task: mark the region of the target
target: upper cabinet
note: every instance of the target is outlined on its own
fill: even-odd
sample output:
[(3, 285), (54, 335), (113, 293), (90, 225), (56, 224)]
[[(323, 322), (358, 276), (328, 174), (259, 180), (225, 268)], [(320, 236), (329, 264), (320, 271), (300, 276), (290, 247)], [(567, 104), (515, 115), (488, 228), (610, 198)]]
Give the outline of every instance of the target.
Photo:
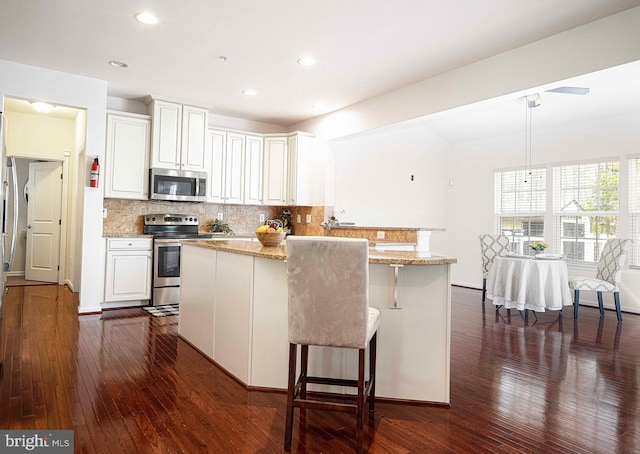
[(288, 139), (286, 136), (272, 136), (264, 138), (264, 161), (263, 184), (263, 204), (268, 205), (286, 205), (287, 199), (287, 181), (288, 163), (287, 159)]
[(172, 102), (157, 99), (149, 98), (149, 109), (152, 115), (151, 168), (160, 168), (199, 171), (205, 171), (205, 159), (206, 139), (208, 120), (208, 110), (204, 108), (179, 104)]
[(105, 198), (117, 198), (147, 200), (148, 196), (148, 178), (149, 144), (151, 121), (150, 116), (132, 114), (121, 112), (109, 112), (107, 116), (106, 158), (105, 169)]
[(264, 138), (264, 170), (263, 201), (264, 205), (300, 205), (311, 206), (324, 204), (324, 190), (325, 164), (322, 153), (317, 152), (314, 136), (299, 132), (281, 136), (272, 136)]
[(244, 203), (254, 205), (262, 204), (263, 165), (263, 138), (258, 136), (248, 135), (247, 134), (245, 144), (244, 186)]
[(262, 188), (262, 137), (218, 130), (210, 129), (208, 133), (207, 170), (210, 181), (208, 192), (207, 202), (214, 203), (241, 204), (261, 204)]

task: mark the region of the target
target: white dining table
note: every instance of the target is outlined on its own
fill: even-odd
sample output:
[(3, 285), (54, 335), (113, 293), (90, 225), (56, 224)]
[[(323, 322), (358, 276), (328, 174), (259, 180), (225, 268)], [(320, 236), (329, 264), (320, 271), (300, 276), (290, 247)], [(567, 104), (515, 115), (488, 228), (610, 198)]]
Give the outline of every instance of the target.
[(568, 283), (568, 268), (565, 260), (556, 258), (535, 258), (527, 256), (511, 257), (506, 256), (495, 258), (487, 278), (487, 297), (493, 300), (493, 305), (502, 306), (508, 309), (531, 310), (538, 312), (543, 312), (547, 310), (560, 310), (565, 306), (573, 305), (571, 294)]

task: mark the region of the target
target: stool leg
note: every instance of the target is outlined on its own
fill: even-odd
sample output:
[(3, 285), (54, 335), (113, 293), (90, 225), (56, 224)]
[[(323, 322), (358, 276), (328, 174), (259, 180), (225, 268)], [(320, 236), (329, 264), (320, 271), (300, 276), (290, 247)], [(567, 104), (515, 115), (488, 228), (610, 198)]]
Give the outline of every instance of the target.
[(309, 345), (301, 345), (301, 359), (300, 372), (300, 376), (302, 380), (302, 385), (300, 391), (300, 396), (302, 399), (306, 399), (307, 384), (308, 368), (308, 359)]
[(369, 349), (369, 378), (371, 385), (369, 396), (369, 412), (375, 412), (375, 383), (376, 371), (377, 351), (377, 331), (372, 337), (370, 342)]
[(366, 349), (359, 349), (358, 385), (357, 408), (356, 419), (357, 417), (356, 438), (356, 453), (361, 454), (363, 451), (363, 437), (364, 415), (364, 402), (365, 382), (364, 378), (365, 374), (365, 353)]
[(578, 318), (579, 298), (580, 291), (576, 289), (574, 291), (574, 319), (577, 320)]
[(287, 453), (291, 450), (292, 438), (293, 422), (294, 408), (293, 404), (295, 383), (297, 352), (297, 345), (290, 342), (289, 361), (289, 368), (288, 383), (287, 400), (286, 417), (285, 434), (284, 449)]

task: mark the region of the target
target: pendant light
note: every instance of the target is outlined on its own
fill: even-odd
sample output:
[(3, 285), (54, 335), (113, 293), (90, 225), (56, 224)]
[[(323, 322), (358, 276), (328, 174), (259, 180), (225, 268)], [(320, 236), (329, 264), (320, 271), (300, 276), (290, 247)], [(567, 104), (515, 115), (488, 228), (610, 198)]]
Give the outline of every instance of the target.
[(530, 182), (532, 177), (532, 117), (533, 109), (539, 106), (541, 99), (538, 93), (535, 94), (524, 96), (525, 114), (525, 141), (524, 154), (525, 182), (526, 183)]

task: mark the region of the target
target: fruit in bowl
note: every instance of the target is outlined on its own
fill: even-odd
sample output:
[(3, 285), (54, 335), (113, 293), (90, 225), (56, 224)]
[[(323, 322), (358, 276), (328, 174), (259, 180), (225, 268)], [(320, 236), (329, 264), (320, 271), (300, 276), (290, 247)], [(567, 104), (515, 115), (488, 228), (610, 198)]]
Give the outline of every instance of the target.
[(274, 223), (275, 224), (266, 224), (259, 227), (256, 231), (256, 235), (261, 244), (266, 247), (277, 247), (282, 241), (285, 238), (286, 234), (281, 227)]

